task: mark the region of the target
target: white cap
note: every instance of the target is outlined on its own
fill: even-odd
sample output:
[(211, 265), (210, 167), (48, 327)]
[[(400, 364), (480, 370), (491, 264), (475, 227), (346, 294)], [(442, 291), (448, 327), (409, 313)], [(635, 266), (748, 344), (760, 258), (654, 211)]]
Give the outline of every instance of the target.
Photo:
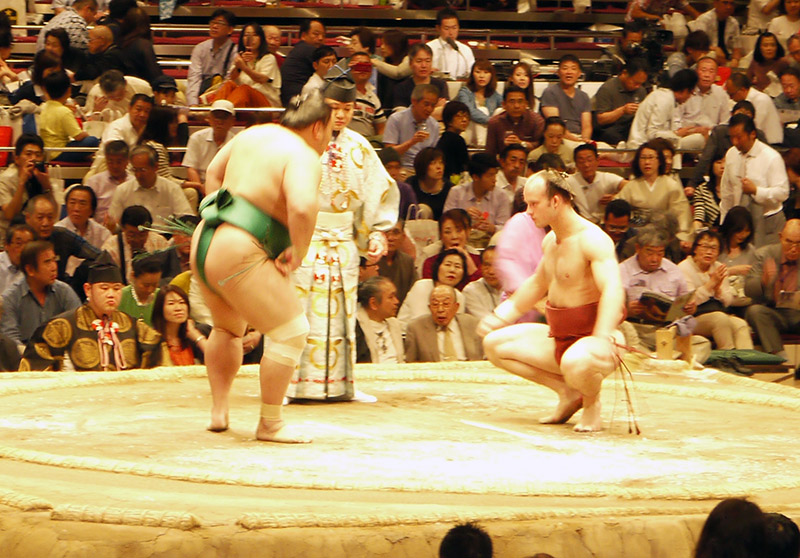
[(211, 112), (216, 111), (223, 111), (233, 115), (235, 115), (235, 109), (233, 103), (227, 100), (221, 99), (213, 102), (210, 108)]

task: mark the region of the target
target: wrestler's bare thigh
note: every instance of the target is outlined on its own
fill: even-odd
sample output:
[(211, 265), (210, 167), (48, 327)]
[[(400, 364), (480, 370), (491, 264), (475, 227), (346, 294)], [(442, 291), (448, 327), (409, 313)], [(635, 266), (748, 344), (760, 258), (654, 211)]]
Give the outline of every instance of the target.
[(484, 343), (492, 343), (498, 355), (501, 358), (516, 360), (541, 370), (557, 374), (561, 373), (560, 368), (555, 358), (555, 340), (549, 336), (549, 326), (542, 324), (523, 323), (510, 326), (488, 333)]
[[(588, 336), (577, 340), (562, 355), (561, 367), (566, 376), (571, 371), (579, 372), (583, 370), (588, 370), (601, 373), (605, 376), (612, 372), (618, 364), (616, 356), (618, 350), (601, 342), (596, 338)], [(618, 329), (612, 335), (614, 341), (620, 345), (624, 343), (624, 337)]]
[[(214, 325), (237, 334), (244, 333), (246, 323), (264, 334), (303, 313), (295, 289), (290, 279), (277, 270), (272, 260), (267, 259), (265, 252), (250, 234), (229, 224), (222, 224), (217, 228), (207, 254), (205, 265), (206, 278), (217, 293), (211, 291), (200, 281), (202, 292), (214, 320)], [(195, 254), (198, 235), (194, 235), (192, 251), (192, 271), (196, 274)]]

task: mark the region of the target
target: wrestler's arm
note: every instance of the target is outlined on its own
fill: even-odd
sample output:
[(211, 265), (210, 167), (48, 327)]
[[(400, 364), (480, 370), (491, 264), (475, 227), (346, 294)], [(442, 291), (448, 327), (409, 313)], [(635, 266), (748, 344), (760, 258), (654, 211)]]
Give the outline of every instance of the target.
[(287, 224), (292, 245), (284, 254), (287, 264), (292, 270), (299, 266), (306, 254), (314, 231), (318, 210), (318, 197), (317, 192), (321, 179), (321, 169), (319, 158), (308, 148), (300, 154), (287, 158), (287, 163), (284, 171), (282, 187), (287, 205)]
[(595, 230), (585, 236), (583, 244), (584, 252), (590, 265), (594, 281), (600, 293), (597, 317), (592, 335), (608, 339), (617, 328), (622, 318), (622, 312), (625, 302), (625, 296), (618, 263), (616, 259), (613, 242), (608, 236), (595, 226)]
[(207, 195), (220, 189), (222, 186), (228, 161), (229, 160), (232, 148), (236, 141), (228, 141), (220, 150), (211, 161), (206, 171), (205, 194)]

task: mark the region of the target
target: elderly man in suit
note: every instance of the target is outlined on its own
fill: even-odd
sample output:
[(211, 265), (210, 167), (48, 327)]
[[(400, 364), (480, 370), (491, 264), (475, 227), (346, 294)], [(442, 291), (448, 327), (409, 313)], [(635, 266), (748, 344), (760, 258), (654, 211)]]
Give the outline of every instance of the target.
[[(784, 332), (796, 332), (800, 326), (800, 310), (797, 305), (800, 288), (800, 275), (798, 275), (798, 260), (800, 256), (800, 218), (787, 221), (781, 232), (779, 243), (765, 246), (757, 250), (757, 259), (746, 279), (745, 294), (755, 302), (747, 309), (745, 319), (757, 334), (765, 352), (786, 356), (780, 334)], [(784, 297), (795, 302), (782, 302)]]
[(387, 277), (378, 276), (367, 279), (358, 286), (358, 297), (359, 307), (356, 314), (356, 360), (360, 363), (404, 363), (404, 355), (401, 325), (395, 316), (399, 305), (396, 286)]
[(432, 290), (429, 301), (430, 315), (421, 316), (409, 323), (406, 335), (406, 362), (428, 362), (481, 360), (483, 356), (481, 342), (476, 332), (478, 321), (475, 317), (465, 314), (457, 314), (458, 308), (455, 291), (451, 286), (439, 285)]

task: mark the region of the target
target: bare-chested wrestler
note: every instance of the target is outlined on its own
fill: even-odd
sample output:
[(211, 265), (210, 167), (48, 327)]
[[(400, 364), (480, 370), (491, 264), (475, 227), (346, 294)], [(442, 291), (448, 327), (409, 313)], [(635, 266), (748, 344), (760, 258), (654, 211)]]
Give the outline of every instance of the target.
[(210, 193), (201, 205), (202, 222), (194, 234), (191, 259), (192, 271), (200, 278), (202, 293), (212, 315), (214, 326), (208, 341), (205, 358), (213, 400), (209, 430), (222, 431), (228, 429), (228, 397), (232, 382), (242, 362), (242, 337), (248, 323), (271, 339), (260, 363), (261, 417), (255, 436), (260, 440), (289, 443), (311, 441), (291, 432), (281, 417), (282, 402), (290, 379), (305, 346), (309, 326), (289, 276), (305, 256), (313, 233), (318, 210), (317, 193), (321, 175), (320, 157), (331, 136), (330, 110), (319, 93), (315, 92), (304, 98), (295, 97), (287, 108), (280, 125), (270, 124), (252, 127), (240, 133), (217, 154), (207, 170), (206, 190)]
[[(571, 202), (572, 195), (564, 178), (556, 171), (544, 171), (531, 177), (525, 187), (529, 211), (537, 227), (551, 226), (552, 230), (543, 239), (543, 257), (535, 273), (526, 280), (511, 297), (483, 319), (478, 328), (479, 335), (485, 334), (484, 347), (489, 359), (497, 366), (554, 390), (560, 397), (555, 413), (539, 422), (546, 424), (562, 424), (583, 406), (583, 413), (574, 430), (582, 432), (596, 431), (602, 428), (599, 396), (602, 380), (613, 371), (617, 363), (612, 339), (623, 341), (616, 329), (622, 318), (625, 299), (612, 241), (601, 229), (576, 213)], [(546, 295), (547, 299), (546, 314), (549, 325), (527, 323), (511, 325)]]

